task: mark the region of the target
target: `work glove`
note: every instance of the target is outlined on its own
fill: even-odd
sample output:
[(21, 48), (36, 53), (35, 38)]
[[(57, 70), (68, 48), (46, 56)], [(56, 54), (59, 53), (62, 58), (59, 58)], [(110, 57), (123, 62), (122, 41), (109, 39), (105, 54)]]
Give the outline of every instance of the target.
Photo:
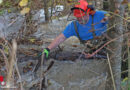
[[(44, 50), (43, 48), (43, 51), (37, 54), (38, 58), (42, 56), (44, 53), (44, 59), (47, 60), (49, 56), (50, 49), (49, 48), (45, 48)], [(41, 64), (41, 59), (39, 59), (37, 64), (33, 71), (34, 72), (36, 72)], [(44, 65), (44, 62), (43, 63)], [(53, 64), (53, 63), (52, 62), (52, 64)]]
[(47, 59), (48, 59), (50, 51), (50, 49), (48, 48), (44, 48), (46, 49), (42, 49), (44, 50), (38, 54), (38, 57), (44, 54), (44, 58)]

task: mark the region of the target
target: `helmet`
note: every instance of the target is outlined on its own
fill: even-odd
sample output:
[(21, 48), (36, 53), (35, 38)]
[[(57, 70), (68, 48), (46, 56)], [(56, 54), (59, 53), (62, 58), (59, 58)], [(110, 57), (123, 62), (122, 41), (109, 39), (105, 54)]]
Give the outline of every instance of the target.
[(79, 2), (80, 4), (79, 5), (75, 5), (76, 8), (79, 8), (85, 11), (87, 9), (88, 3), (84, 0), (80, 0)]
[[(71, 11), (73, 11), (73, 14), (75, 17), (81, 17), (89, 13), (90, 10), (91, 10), (91, 7), (93, 8), (92, 5), (90, 6), (90, 5), (88, 5), (87, 1), (84, 0), (81, 0), (79, 1), (80, 4), (79, 5), (76, 5), (73, 8), (71, 8)], [(89, 7), (88, 6), (89, 6)], [(93, 10), (93, 9), (92, 10)]]
[(71, 11), (73, 11), (73, 15), (76, 17), (81, 17), (85, 15), (86, 15), (87, 8), (88, 4), (85, 0), (80, 0), (79, 3), (81, 4), (77, 5), (75, 5), (72, 9), (71, 7)]

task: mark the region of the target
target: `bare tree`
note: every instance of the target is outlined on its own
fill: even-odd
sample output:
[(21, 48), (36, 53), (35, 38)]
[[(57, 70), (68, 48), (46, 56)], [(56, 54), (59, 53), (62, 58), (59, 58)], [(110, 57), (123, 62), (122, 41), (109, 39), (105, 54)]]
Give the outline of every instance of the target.
[(52, 0), (51, 3), (51, 13), (50, 17), (52, 17), (54, 5), (55, 0)]
[[(130, 84), (129, 86), (130, 80), (130, 45), (128, 45), (128, 89), (130, 89)], [(129, 42), (127, 43), (130, 43), (130, 39)]]
[(48, 3), (50, 0), (43, 0), (44, 5), (44, 9), (45, 13), (44, 12), (45, 16), (45, 21), (48, 22), (49, 20), (49, 15), (48, 6), (49, 8)]
[[(120, 17), (123, 17), (124, 9), (124, 8), (121, 4), (122, 1), (120, 0), (109, 0), (110, 2), (110, 7), (109, 5), (110, 9), (110, 13), (111, 11), (114, 15), (114, 16), (110, 21), (110, 26), (116, 25), (114, 26), (116, 27), (112, 28), (112, 30), (107, 34), (112, 38), (118, 38), (117, 40), (110, 44), (110, 46), (112, 50), (114, 53), (109, 53), (111, 57), (111, 60), (113, 72), (115, 77), (114, 78), (115, 80), (116, 90), (120, 90), (121, 88), (121, 55), (122, 47), (123, 37), (120, 36), (123, 34), (123, 19)], [(115, 12), (117, 13), (114, 13)]]

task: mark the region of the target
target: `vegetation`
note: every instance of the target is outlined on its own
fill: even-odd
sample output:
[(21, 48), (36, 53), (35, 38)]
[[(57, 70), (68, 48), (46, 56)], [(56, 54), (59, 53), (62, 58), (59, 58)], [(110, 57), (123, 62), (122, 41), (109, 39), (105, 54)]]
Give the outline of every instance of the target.
[[(37, 31), (37, 26), (34, 26), (34, 22), (32, 20), (31, 22), (32, 15), (31, 11), (36, 10), (38, 10), (44, 8), (45, 13), (45, 17), (46, 23), (43, 24), (45, 24), (52, 20), (50, 19), (55, 19), (68, 14), (71, 7), (72, 6), (74, 5), (77, 0), (2, 0), (0, 4), (0, 15), (2, 15), (7, 11), (8, 13), (17, 12), (18, 12), (25, 16), (26, 28), (25, 32), (22, 26), (20, 34), (21, 34), (23, 35), (16, 38), (15, 37), (16, 41), (14, 39), (13, 42), (7, 41), (6, 38), (1, 38), (0, 43), (1, 46), (4, 47), (4, 50), (0, 49), (1, 55), (3, 57), (0, 57), (0, 62), (4, 62), (0, 66), (4, 66), (6, 67), (6, 71), (4, 72), (6, 76), (7, 82), (11, 81), (13, 75), (17, 74), (16, 75), (21, 79), (21, 77), (19, 73), (18, 68), (18, 67), (14, 65), (17, 63), (16, 55), (17, 43), (19, 44), (20, 43), (27, 42), (33, 44), (41, 44), (42, 41), (34, 38), (28, 38), (28, 36)], [(98, 0), (98, 2), (97, 2), (94, 1), (95, 7), (98, 7), (99, 9), (103, 9), (109, 12), (110, 16), (109, 15), (110, 21), (110, 22), (108, 30), (108, 36), (110, 40), (105, 44), (106, 48), (108, 49), (109, 53), (107, 54), (110, 62), (109, 61), (109, 66), (111, 69), (111, 75), (113, 75), (108, 77), (113, 77), (112, 79), (113, 83), (111, 83), (111, 86), (114, 87), (114, 90), (120, 90), (122, 83), (122, 88), (127, 88), (125, 87), (129, 84), (129, 88), (130, 90), (130, 86), (129, 81), (130, 83), (130, 49), (129, 51), (130, 45), (130, 23), (129, 25), (130, 19), (129, 13), (130, 9), (130, 4), (127, 0), (123, 0), (123, 2), (120, 2), (120, 0), (115, 0), (118, 2), (114, 2), (113, 0), (106, 1), (108, 0), (104, 0), (104, 2), (101, 2), (102, 0)], [(57, 5), (63, 5), (65, 9), (61, 12), (59, 16), (54, 16), (52, 15), (53, 13), (51, 11), (51, 16), (50, 14), (49, 16), (48, 8), (51, 7), (51, 10), (53, 10), (53, 8)], [(27, 55), (28, 56), (36, 56), (37, 53), (27, 52), (27, 51), (23, 53)], [(20, 83), (19, 85), (21, 89), (22, 90), (23, 88), (23, 83)], [(15, 66), (15, 74), (12, 73)], [(97, 3), (99, 2), (102, 4), (100, 5), (102, 6), (98, 6), (99, 4)], [(123, 81), (121, 81), (121, 75), (122, 73), (122, 77)], [(103, 5), (102, 5), (103, 3), (105, 4)], [(86, 0), (89, 1), (91, 0)]]

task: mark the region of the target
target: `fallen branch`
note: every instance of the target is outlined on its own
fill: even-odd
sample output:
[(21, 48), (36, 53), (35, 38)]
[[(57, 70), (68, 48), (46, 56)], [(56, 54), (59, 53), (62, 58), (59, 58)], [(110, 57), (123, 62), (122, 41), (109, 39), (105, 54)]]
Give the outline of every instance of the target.
[(127, 33), (122, 35), (109, 41), (107, 42), (94, 52), (93, 52), (88, 58), (93, 56), (97, 53), (107, 45), (116, 40), (119, 39), (119, 38), (125, 36), (123, 35), (127, 35), (130, 34), (130, 32)]

